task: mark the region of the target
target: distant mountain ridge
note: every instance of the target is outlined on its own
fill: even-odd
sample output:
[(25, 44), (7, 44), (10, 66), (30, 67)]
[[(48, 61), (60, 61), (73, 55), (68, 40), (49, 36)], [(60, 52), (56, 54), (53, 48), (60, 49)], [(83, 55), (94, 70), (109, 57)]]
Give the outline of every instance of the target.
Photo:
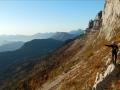
[(5, 44), (1, 46), (0, 47), (0, 52), (13, 51), (18, 49), (24, 45), (24, 42), (19, 41), (17, 42), (13, 42), (6, 44)]
[[(8, 44), (12, 42), (20, 41), (25, 42), (30, 41), (34, 39), (47, 39), (52, 37), (57, 33), (55, 32), (49, 32), (47, 33), (39, 33), (32, 35), (0, 35), (0, 45)], [(65, 32), (69, 34), (74, 34), (76, 36), (81, 34), (85, 31), (80, 29), (79, 29), (77, 30), (72, 31), (68, 32)], [(59, 33), (60, 33), (60, 32), (59, 31)]]
[(8, 41), (25, 41), (23, 42), (29, 41), (35, 39), (46, 39), (51, 37), (54, 33), (36, 33), (38, 34), (30, 35), (0, 35), (0, 40), (3, 41), (1, 40)]
[(78, 29), (79, 30), (75, 30), (68, 32), (57, 32), (51, 37), (52, 39), (64, 41), (75, 38), (76, 37), (82, 35), (80, 34), (84, 34), (84, 30)]
[(77, 36), (75, 35), (64, 32), (58, 32), (51, 37), (51, 38), (56, 40), (65, 41), (73, 38)]
[(22, 46), (23, 46), (24, 43), (35, 39), (46, 39), (51, 38), (57, 40), (64, 41), (75, 38), (75, 37), (80, 35), (84, 33), (84, 30), (78, 29), (79, 30), (75, 30), (68, 32), (63, 32), (49, 33), (38, 33), (30, 36), (20, 35), (1, 35), (0, 38), (0, 52), (13, 51), (20, 48)]
[(77, 35), (75, 36), (85, 33), (85, 31), (80, 29), (76, 30), (73, 30), (67, 33), (74, 35)]

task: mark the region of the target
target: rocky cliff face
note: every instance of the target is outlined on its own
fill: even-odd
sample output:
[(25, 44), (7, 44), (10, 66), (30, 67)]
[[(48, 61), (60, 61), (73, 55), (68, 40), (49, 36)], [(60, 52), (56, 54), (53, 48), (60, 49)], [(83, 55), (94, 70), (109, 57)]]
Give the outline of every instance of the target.
[(89, 22), (88, 27), (86, 30), (86, 32), (89, 32), (99, 30), (102, 25), (102, 11), (100, 11), (96, 16), (94, 20), (91, 19)]
[(117, 32), (120, 28), (120, 0), (105, 0), (105, 3), (103, 13), (103, 18), (102, 16), (103, 20), (102, 25), (103, 26), (101, 30), (101, 35), (103, 36), (108, 40), (109, 40), (115, 35), (116, 35)]

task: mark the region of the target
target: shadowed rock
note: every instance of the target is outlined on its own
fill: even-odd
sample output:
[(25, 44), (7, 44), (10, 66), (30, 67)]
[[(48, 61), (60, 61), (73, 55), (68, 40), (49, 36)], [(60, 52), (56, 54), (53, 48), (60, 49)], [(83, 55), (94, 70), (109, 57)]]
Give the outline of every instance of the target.
[(91, 90), (106, 90), (108, 85), (113, 79), (115, 77), (120, 73), (120, 64), (114, 65), (115, 64), (110, 64), (107, 68), (106, 72), (105, 70), (103, 77), (102, 74), (97, 74), (96, 81), (95, 79), (95, 84), (93, 85), (93, 89)]

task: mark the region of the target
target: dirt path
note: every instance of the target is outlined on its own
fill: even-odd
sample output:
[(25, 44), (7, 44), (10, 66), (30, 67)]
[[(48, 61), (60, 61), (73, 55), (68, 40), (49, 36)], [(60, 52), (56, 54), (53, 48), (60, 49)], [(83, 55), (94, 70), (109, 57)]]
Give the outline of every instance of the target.
[(66, 75), (62, 74), (64, 75), (59, 75), (56, 79), (48, 82), (42, 85), (42, 88), (38, 89), (39, 90), (49, 90), (53, 87), (60, 83), (64, 78)]
[(43, 84), (41, 88), (37, 89), (38, 90), (49, 90), (54, 87), (58, 84), (67, 76), (71, 75), (71, 74), (76, 68), (78, 71), (79, 65), (80, 64), (75, 65), (69, 72), (65, 73), (64, 73), (58, 76), (53, 80), (47, 82)]

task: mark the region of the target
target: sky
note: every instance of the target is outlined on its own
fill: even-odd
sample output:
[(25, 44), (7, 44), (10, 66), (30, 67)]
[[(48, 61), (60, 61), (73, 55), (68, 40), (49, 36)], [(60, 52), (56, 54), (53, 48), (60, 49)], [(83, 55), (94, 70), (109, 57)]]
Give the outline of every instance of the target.
[(0, 3), (0, 35), (14, 35), (18, 34), (31, 35), (36, 33), (55, 32), (67, 32), (72, 30), (83, 29), (87, 28), (89, 20), (92, 19), (94, 19), (97, 13), (101, 10), (103, 10), (104, 4), (104, 0), (1, 0)]

